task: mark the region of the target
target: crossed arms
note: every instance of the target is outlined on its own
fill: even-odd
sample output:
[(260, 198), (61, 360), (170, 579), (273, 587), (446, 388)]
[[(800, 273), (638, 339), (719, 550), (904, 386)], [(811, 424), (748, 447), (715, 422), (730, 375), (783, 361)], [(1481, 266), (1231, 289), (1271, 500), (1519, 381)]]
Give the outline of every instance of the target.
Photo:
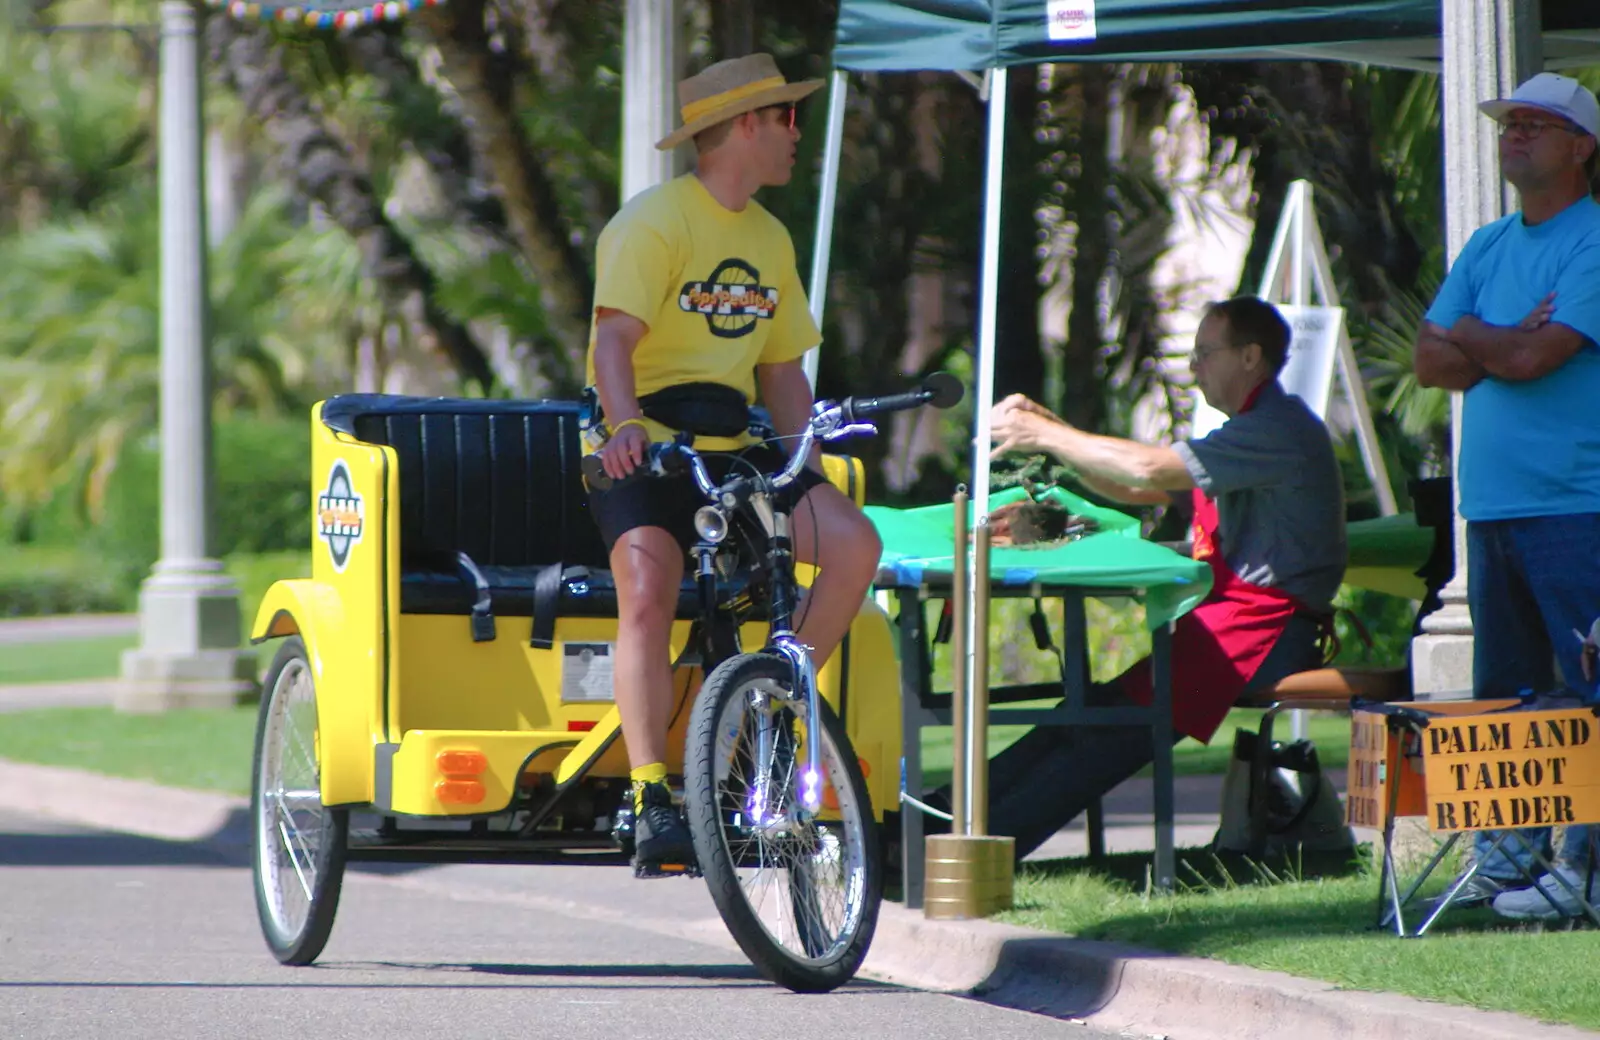
[(1435, 323), (1425, 321), (1417, 340), (1413, 367), (1421, 385), (1457, 391), (1468, 390), (1488, 375), (1511, 383), (1536, 380), (1564, 365), (1583, 345), (1586, 337), (1571, 327), (1553, 320), (1555, 293), (1550, 294), (1516, 326), (1493, 326), (1469, 314), (1460, 318), (1447, 330)]

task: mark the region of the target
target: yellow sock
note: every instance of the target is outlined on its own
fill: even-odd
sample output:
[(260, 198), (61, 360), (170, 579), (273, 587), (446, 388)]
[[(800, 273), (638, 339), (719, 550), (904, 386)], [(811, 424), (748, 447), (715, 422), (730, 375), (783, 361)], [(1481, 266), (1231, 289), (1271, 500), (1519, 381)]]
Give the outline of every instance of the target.
[(644, 785), (650, 783), (665, 783), (667, 776), (667, 770), (665, 764), (660, 761), (631, 769), (630, 778), (633, 783), (635, 807), (636, 812), (642, 811), (642, 796)]

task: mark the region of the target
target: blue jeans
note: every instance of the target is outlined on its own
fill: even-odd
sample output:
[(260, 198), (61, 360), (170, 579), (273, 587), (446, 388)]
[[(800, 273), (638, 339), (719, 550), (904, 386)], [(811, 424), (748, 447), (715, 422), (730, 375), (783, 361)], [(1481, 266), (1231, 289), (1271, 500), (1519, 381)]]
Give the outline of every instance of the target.
[[(1584, 680), (1581, 664), (1582, 637), (1600, 614), (1600, 513), (1468, 522), (1469, 605), (1474, 631), (1474, 696), (1481, 699), (1514, 698), (1525, 692), (1575, 694), (1588, 704), (1597, 701), (1596, 683)], [(1481, 831), (1475, 841), (1482, 872), (1503, 881), (1521, 879), (1514, 863), (1532, 868), (1532, 856), (1512, 838), (1490, 855), (1491, 834)], [(1589, 827), (1568, 826), (1558, 859), (1577, 865), (1586, 864)], [(1548, 852), (1549, 828), (1528, 828), (1517, 831), (1523, 841)]]

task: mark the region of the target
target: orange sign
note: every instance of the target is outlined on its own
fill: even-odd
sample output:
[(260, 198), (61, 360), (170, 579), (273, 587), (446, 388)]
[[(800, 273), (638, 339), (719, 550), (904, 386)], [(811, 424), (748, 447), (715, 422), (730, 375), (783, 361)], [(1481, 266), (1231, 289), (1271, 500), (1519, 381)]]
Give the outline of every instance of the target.
[(1395, 794), (1394, 815), (1398, 817), (1420, 815), (1425, 811), (1420, 764), (1414, 739), (1410, 734), (1390, 732), (1387, 717), (1383, 712), (1358, 711), (1352, 712), (1352, 735), (1348, 766), (1346, 820), (1349, 826), (1382, 830), (1390, 817), (1390, 781), (1397, 778), (1399, 789)]
[(1432, 718), (1422, 736), (1429, 827), (1436, 832), (1591, 823), (1600, 823), (1600, 720), (1590, 708)]

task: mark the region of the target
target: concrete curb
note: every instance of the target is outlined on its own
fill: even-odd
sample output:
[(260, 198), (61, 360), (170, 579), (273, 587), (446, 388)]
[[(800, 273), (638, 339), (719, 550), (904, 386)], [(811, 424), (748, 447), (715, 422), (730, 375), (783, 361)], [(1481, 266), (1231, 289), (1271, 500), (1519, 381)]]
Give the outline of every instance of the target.
[[(1423, 1040), (1591, 1040), (1599, 1034), (1571, 1027), (1545, 1024), (1518, 1015), (1446, 1005), (1392, 994), (1345, 991), (1325, 982), (1110, 943), (1088, 941), (987, 921), (931, 921), (897, 904), (885, 903), (864, 974), (877, 980), (925, 990), (972, 996), (1003, 1006), (1087, 1023), (1097, 1028), (1192, 1040)], [(0, 808), (44, 815), (74, 824), (203, 844), (235, 854), (249, 841), (245, 799), (0, 759)]]
[(968, 994), (1009, 1007), (1087, 1023), (1097, 1028), (1197, 1040), (1346, 1040), (1574, 1040), (1600, 1035), (1570, 1026), (1544, 1024), (1519, 1015), (1447, 1005), (1394, 994), (1344, 991), (1329, 983), (1128, 946), (1075, 939), (988, 921), (947, 922), (926, 920), (919, 912), (886, 903), (868, 966), (875, 977), (913, 987)]

